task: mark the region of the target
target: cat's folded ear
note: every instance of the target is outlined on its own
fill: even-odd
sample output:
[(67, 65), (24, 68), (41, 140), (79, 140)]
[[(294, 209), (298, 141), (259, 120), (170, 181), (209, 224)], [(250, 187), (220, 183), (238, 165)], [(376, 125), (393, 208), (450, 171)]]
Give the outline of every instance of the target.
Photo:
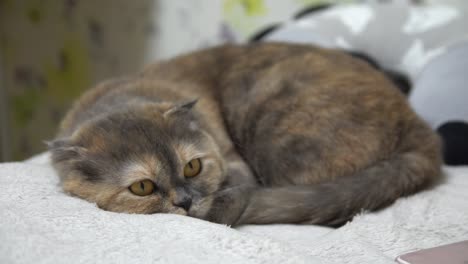
[(177, 115), (187, 113), (191, 111), (198, 101), (198, 99), (193, 99), (195, 100), (186, 101), (175, 105), (164, 112), (163, 117), (166, 118)]
[(85, 154), (86, 150), (84, 147), (78, 146), (73, 143), (71, 139), (67, 138), (59, 138), (61, 139), (57, 139), (50, 141), (45, 141), (45, 143), (48, 147), (48, 149), (52, 154), (52, 158), (57, 161), (63, 160), (67, 160), (75, 158), (81, 157)]

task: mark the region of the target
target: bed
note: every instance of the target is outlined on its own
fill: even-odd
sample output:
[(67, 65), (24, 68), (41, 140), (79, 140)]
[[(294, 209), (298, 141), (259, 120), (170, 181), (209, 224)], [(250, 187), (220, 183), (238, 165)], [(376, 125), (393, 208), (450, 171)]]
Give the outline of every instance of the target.
[(0, 182), (2, 189), (0, 196), (0, 263), (220, 263), (318, 263), (394, 263), (394, 258), (403, 253), (468, 239), (468, 166), (444, 167), (445, 179), (431, 189), (406, 198), (402, 198), (386, 209), (373, 213), (363, 212), (341, 228), (334, 229), (317, 226), (285, 225), (243, 226), (236, 229), (188, 217), (167, 214), (145, 215), (122, 214), (103, 211), (93, 204), (64, 194), (58, 186), (58, 178), (51, 166), (46, 153), (26, 161), (0, 164)]

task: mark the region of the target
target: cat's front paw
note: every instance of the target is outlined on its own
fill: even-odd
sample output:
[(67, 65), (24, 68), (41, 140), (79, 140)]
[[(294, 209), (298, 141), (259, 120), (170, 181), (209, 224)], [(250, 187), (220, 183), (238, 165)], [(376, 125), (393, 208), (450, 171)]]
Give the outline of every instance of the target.
[(249, 199), (252, 188), (248, 187), (234, 187), (216, 193), (203, 198), (193, 204), (188, 213), (188, 215), (194, 217), (217, 223), (229, 225), (235, 225), (238, 220), (244, 211)]

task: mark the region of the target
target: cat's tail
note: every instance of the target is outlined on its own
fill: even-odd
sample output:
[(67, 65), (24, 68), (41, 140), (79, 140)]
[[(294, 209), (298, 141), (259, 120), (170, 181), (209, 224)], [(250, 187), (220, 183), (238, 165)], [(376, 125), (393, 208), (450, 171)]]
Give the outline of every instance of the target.
[(399, 197), (411, 194), (426, 187), (441, 175), (440, 143), (438, 137), (424, 124), (419, 124), (400, 141), (397, 154), (360, 171), (353, 175), (343, 176), (333, 181), (316, 185), (302, 186), (292, 186), (272, 188), (264, 188), (254, 191), (243, 213), (235, 224), (262, 224), (283, 222), (288, 223), (296, 223), (319, 224), (333, 226), (341, 225), (363, 210), (375, 210), (391, 204)]

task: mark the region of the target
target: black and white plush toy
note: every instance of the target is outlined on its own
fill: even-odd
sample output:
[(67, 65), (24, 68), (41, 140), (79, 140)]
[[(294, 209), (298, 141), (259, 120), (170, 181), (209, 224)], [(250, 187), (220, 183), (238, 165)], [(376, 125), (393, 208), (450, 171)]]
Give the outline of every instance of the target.
[(404, 93), (408, 94), (409, 101), (416, 112), (441, 134), (444, 144), (444, 158), (447, 165), (468, 165), (468, 32), (465, 27), (468, 23), (468, 10), (450, 5), (432, 5), (422, 6), (395, 4), (359, 4), (357, 5), (329, 5), (310, 8), (299, 13), (293, 20), (267, 28), (254, 36), (251, 41), (276, 41), (302, 43), (309, 43), (331, 48), (340, 48), (354, 56), (365, 60), (375, 67), (385, 72)]
[(446, 163), (450, 165), (468, 165), (468, 41), (451, 47), (448, 51), (427, 63), (416, 82), (409, 98), (411, 104), (418, 114), (424, 118), (430, 125), (440, 133), (444, 142), (444, 158)]

